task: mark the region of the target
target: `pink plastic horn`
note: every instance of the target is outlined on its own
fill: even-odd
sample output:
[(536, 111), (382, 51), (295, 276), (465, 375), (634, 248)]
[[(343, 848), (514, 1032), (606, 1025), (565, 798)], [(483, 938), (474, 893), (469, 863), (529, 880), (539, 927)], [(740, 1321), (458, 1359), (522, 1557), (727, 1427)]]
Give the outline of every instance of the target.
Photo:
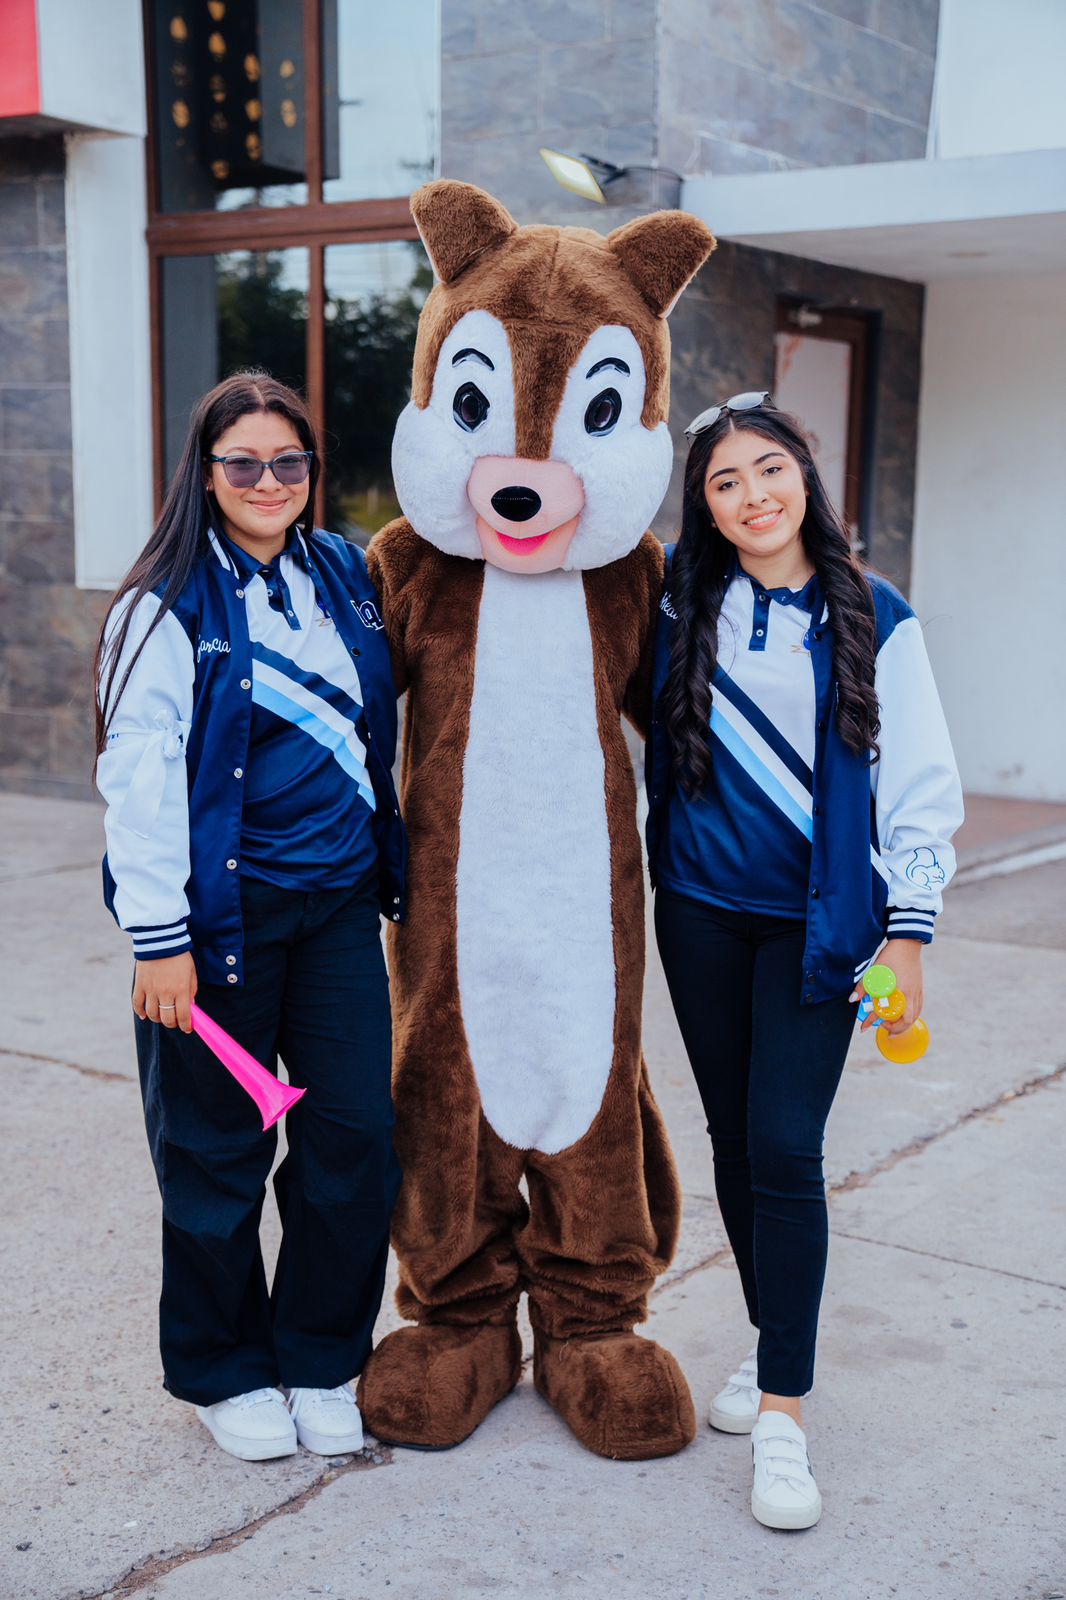
[(193, 1001), (190, 1012), (194, 1030), (257, 1105), (262, 1115), (264, 1132), (276, 1123), (305, 1093), (305, 1089), (284, 1085), (255, 1059)]

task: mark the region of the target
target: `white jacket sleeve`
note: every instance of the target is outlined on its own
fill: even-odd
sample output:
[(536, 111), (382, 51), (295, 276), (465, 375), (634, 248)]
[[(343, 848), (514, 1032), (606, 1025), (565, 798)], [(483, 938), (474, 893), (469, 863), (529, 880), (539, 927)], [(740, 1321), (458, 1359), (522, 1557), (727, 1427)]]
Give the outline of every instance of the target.
[[(108, 864), (116, 885), (113, 910), (121, 927), (132, 934), (136, 959), (162, 959), (192, 948), (186, 924), (189, 907), (186, 895), (190, 866), (186, 749), (193, 707), (194, 658), (191, 643), (174, 614), (168, 612), (151, 634), (118, 701), (97, 770), (97, 785), (107, 804), (105, 823)], [(124, 649), (110, 679), (117, 688), (160, 605), (157, 597), (148, 594), (137, 604)], [(112, 638), (126, 608), (119, 606), (109, 620), (108, 635)]]
[(898, 623), (878, 653), (875, 682), (880, 708), (880, 759), (872, 764), (871, 777), (880, 854), (890, 874), (887, 935), (931, 941), (935, 916), (942, 908), (942, 892), (955, 871), (955, 853), (950, 841), (963, 819), (962, 791), (947, 726), (917, 617), (910, 616)]

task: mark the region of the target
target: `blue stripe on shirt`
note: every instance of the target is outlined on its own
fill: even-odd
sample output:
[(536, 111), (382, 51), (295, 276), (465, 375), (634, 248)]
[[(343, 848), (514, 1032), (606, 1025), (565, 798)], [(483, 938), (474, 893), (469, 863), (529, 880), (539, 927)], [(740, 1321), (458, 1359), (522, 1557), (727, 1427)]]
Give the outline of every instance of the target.
[(813, 787), (813, 774), (811, 769), (761, 708), (744, 692), (730, 675), (718, 665), (712, 679), (712, 690), (725, 696), (743, 715), (783, 763), (809, 792)]
[(732, 725), (726, 721), (722, 713), (712, 706), (711, 731), (757, 787), (800, 831), (808, 841), (813, 837), (812, 819)]
[[(356, 756), (346, 741), (347, 731), (332, 727), (311, 709), (286, 696), (274, 686), (263, 683), (256, 675), (253, 682), (253, 699), (255, 703), (277, 715), (297, 727), (330, 751), (340, 766), (355, 782), (359, 792), (371, 810), (375, 809), (376, 801), (365, 766)], [(354, 725), (349, 722), (348, 727), (355, 734)]]

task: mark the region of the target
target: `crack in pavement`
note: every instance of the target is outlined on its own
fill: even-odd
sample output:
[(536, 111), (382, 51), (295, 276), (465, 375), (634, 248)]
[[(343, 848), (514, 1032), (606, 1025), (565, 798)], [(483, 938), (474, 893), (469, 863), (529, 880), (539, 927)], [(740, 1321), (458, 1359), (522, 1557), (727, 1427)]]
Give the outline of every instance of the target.
[(65, 864), (32, 870), (27, 872), (5, 873), (0, 874), (0, 883), (13, 883), (22, 882), (49, 876), (80, 871), (97, 871), (95, 865), (82, 862)]
[[(983, 1105), (969, 1110), (944, 1127), (921, 1136), (883, 1158), (864, 1171), (849, 1173), (844, 1179), (827, 1187), (827, 1199), (867, 1186), (882, 1174), (893, 1169), (902, 1162), (920, 1154), (942, 1139), (974, 1121), (991, 1115), (1015, 1100), (1027, 1097), (1066, 1078), (1066, 1061), (1059, 1066), (1028, 1080), (1016, 1089), (1009, 1089)], [(652, 1299), (691, 1279), (694, 1275), (732, 1259), (732, 1250), (727, 1246), (676, 1274), (667, 1276), (652, 1290)], [(1049, 1284), (1056, 1288), (1064, 1286)]]
[(136, 1080), (128, 1075), (90, 1067), (77, 1063), (32, 1052), (17, 1048), (0, 1047), (0, 1057), (19, 1058), (44, 1064), (56, 1065), (74, 1071), (93, 1080), (128, 1084), (132, 1083)]
[[(243, 1526), (212, 1538), (202, 1549), (182, 1551), (168, 1556), (150, 1557), (136, 1564), (121, 1578), (88, 1595), (68, 1595), (64, 1600), (128, 1600), (180, 1567), (209, 1555), (221, 1554), (235, 1548), (279, 1517), (296, 1514), (333, 1482), (352, 1473), (393, 1464), (392, 1449), (379, 1445), (375, 1451), (365, 1450), (350, 1461), (327, 1470), (307, 1488)], [(1066, 1078), (1066, 1061), (1057, 1067), (1003, 1093), (987, 1103), (967, 1111), (946, 1126), (915, 1139), (861, 1172), (853, 1172), (827, 1190), (828, 1198), (866, 1186), (901, 1163), (920, 1154), (950, 1134), (972, 1122), (991, 1115), (1017, 1099), (1029, 1096)], [(983, 1267), (925, 1251), (850, 1234), (840, 1236), (929, 1256), (946, 1262), (1011, 1277), (1040, 1286), (1063, 1290), (1064, 1286), (1000, 1269)], [(653, 1298), (687, 1281), (699, 1273), (732, 1259), (728, 1246), (661, 1283), (653, 1292)], [(54, 1062), (95, 1077), (125, 1082), (130, 1080), (67, 1062)], [(0, 1050), (0, 1055), (18, 1055), (26, 1052)], [(28, 1056), (35, 1060), (50, 1061), (54, 1058)]]
[(291, 1498), (238, 1528), (214, 1537), (200, 1549), (181, 1551), (173, 1554), (147, 1558), (131, 1567), (123, 1577), (88, 1595), (82, 1591), (66, 1596), (63, 1600), (125, 1600), (167, 1576), (174, 1570), (208, 1556), (227, 1552), (254, 1536), (261, 1528), (281, 1517), (295, 1514), (334, 1482), (353, 1473), (372, 1470), (393, 1464), (392, 1450), (379, 1444), (374, 1450), (366, 1447), (341, 1465), (330, 1467), (316, 1480)]
[(890, 1249), (898, 1250), (970, 1269), (1002, 1276), (1038, 1286), (1046, 1287), (1066, 1292), (1066, 1284), (1034, 1277), (1028, 1275), (959, 1258), (889, 1240), (878, 1239), (847, 1232), (835, 1227), (832, 1234), (837, 1238), (842, 1238)]

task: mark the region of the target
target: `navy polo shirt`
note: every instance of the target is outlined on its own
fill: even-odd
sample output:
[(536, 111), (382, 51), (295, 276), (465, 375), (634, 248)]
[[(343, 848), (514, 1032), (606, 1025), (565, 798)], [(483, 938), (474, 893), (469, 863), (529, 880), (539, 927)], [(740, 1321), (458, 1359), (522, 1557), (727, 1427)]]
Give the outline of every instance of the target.
[(825, 605), (816, 577), (798, 591), (763, 586), (737, 565), (719, 616), (717, 668), (713, 679), (710, 730), (712, 769), (704, 791), (690, 799), (675, 785), (666, 806), (657, 864), (657, 881), (665, 888), (725, 908), (800, 919), (806, 917), (811, 867), (811, 802), (817, 721), (816, 686), (810, 647), (812, 630)]
[(240, 874), (301, 891), (355, 885), (376, 867), (378, 851), (371, 820), (377, 802), (366, 766), (367, 733), (357, 661), (340, 638), (333, 620), (321, 607), (295, 526), (284, 549), (265, 565), (228, 539), (223, 542), (244, 586), (252, 660), (252, 709), (241, 819)]

